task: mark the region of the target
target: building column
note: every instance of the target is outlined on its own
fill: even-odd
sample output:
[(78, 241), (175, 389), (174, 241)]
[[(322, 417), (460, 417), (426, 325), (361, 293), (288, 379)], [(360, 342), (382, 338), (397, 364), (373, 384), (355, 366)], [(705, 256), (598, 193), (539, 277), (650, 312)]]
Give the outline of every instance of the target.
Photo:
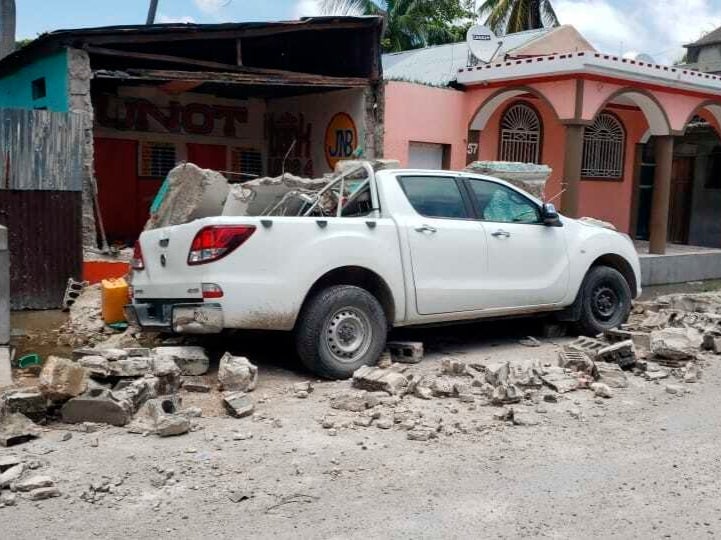
[(674, 139), (672, 135), (655, 137), (655, 170), (650, 225), (650, 238), (649, 253), (663, 255), (666, 251), (668, 232), (671, 180), (673, 157)]
[(577, 218), (579, 211), (580, 180), (581, 176), (583, 144), (584, 126), (580, 124), (569, 124), (565, 126), (565, 150), (562, 183), (561, 187), (564, 190), (561, 199), (561, 212), (568, 217)]

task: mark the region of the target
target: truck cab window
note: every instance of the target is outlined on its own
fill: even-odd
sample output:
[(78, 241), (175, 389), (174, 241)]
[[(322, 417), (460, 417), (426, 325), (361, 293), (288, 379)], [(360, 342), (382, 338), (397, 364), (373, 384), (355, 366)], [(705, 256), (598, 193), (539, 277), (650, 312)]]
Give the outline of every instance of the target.
[(469, 217), (458, 185), (454, 177), (432, 176), (405, 176), (398, 179), (412, 207), (420, 214), (426, 217), (464, 219)]
[(535, 224), (541, 222), (540, 213), (536, 204), (514, 190), (500, 184), (488, 181), (469, 179), (470, 188), (478, 208), (480, 217), (484, 221), (504, 223), (520, 223)]

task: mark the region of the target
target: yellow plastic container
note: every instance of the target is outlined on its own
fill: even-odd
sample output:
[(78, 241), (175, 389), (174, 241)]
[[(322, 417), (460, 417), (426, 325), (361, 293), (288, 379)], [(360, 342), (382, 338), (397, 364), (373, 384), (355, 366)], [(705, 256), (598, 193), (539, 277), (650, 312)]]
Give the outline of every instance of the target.
[(105, 324), (112, 324), (126, 321), (123, 308), (128, 303), (129, 295), (129, 286), (124, 278), (117, 279), (112, 279), (102, 280), (101, 284), (102, 290), (102, 314)]

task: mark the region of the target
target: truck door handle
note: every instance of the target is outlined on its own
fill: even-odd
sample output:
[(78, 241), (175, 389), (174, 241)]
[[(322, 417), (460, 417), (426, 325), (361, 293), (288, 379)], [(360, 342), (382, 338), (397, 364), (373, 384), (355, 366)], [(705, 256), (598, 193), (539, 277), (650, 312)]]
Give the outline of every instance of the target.
[(510, 238), (511, 234), (504, 230), (500, 229), (493, 233), (492, 232), (492, 236), (499, 238), (503, 237), (506, 238)]
[(437, 232), (437, 229), (431, 226), (425, 224), (423, 225), (415, 228), (415, 231), (422, 233), (430, 233), (432, 234)]

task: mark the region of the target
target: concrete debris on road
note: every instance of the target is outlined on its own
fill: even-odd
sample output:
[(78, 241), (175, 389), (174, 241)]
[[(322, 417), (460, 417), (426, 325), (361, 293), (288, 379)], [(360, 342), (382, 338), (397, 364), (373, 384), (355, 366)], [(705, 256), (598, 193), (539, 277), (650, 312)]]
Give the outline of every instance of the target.
[(250, 396), (241, 391), (233, 391), (223, 393), (223, 402), (230, 415), (239, 418), (247, 417), (253, 414), (255, 410), (255, 404)]
[(399, 395), (405, 392), (410, 382), (403, 373), (406, 368), (396, 365), (386, 369), (370, 366), (363, 366), (354, 372), (352, 382), (356, 388), (372, 391), (380, 391), (387, 392), (390, 396)]
[(250, 392), (255, 389), (257, 383), (258, 373), (258, 368), (254, 365), (245, 357), (234, 356), (226, 352), (220, 361), (218, 372), (218, 379), (221, 390), (230, 391)]
[(75, 397), (83, 393), (87, 387), (87, 375), (85, 369), (70, 360), (56, 356), (50, 356), (46, 361), (41, 371), (38, 383), (40, 392), (46, 397), (51, 400), (60, 401)]
[(181, 414), (177, 414), (179, 407), (179, 399), (175, 397), (166, 396), (161, 398), (156, 398), (150, 399), (144, 403), (128, 427), (128, 431), (133, 433), (150, 434), (155, 434), (161, 437), (175, 436), (184, 434), (190, 431), (190, 422), (188, 418)]
[(671, 327), (655, 331), (651, 333), (651, 351), (660, 363), (674, 366), (683, 365), (687, 362), (696, 358), (703, 343), (703, 336), (698, 330), (691, 328), (675, 328)]
[(417, 364), (424, 358), (424, 345), (420, 342), (407, 342), (393, 341), (387, 343), (387, 347), (391, 355), (394, 362), (412, 364)]
[(202, 347), (194, 346), (161, 346), (152, 350), (153, 356), (166, 356), (171, 358), (177, 365), (180, 369), (182, 375), (191, 376), (196, 376), (203, 375), (209, 370), (210, 361), (205, 351)]
[(9, 447), (26, 442), (39, 436), (39, 431), (37, 427), (31, 420), (21, 413), (10, 413), (0, 417), (0, 446)]

